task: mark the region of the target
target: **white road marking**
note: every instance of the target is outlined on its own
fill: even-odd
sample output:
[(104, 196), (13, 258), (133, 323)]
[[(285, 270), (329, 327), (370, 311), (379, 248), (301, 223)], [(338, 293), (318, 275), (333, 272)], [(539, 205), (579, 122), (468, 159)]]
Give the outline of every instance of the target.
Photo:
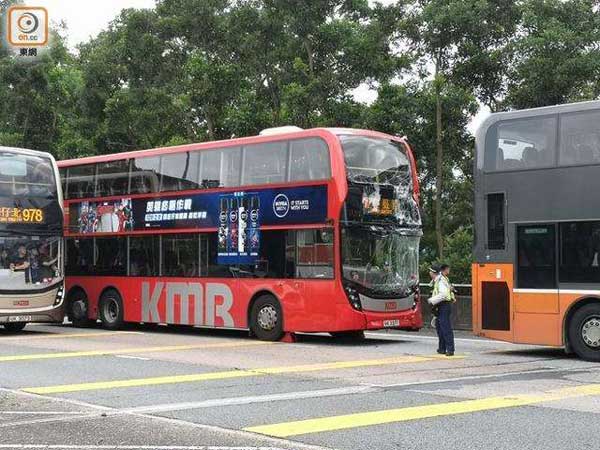
[(0, 415), (76, 415), (85, 414), (84, 412), (62, 411), (0, 411)]
[(211, 446), (165, 446), (143, 445), (83, 445), (31, 444), (0, 444), (0, 449), (31, 450), (281, 450), (280, 448), (272, 447), (233, 447)]
[(409, 382), (393, 384), (374, 384), (364, 383), (365, 386), (385, 389), (385, 388), (414, 386), (462, 381), (483, 379), (498, 378), (523, 375), (544, 373), (563, 372), (571, 372), (588, 371), (592, 368), (546, 368), (548, 369), (530, 370), (508, 372), (493, 374), (467, 376), (432, 380)]
[(193, 402), (171, 403), (128, 408), (120, 411), (127, 413), (157, 413), (195, 409), (239, 405), (246, 405), (256, 403), (263, 403), (277, 401), (306, 399), (357, 394), (362, 393), (375, 392), (376, 390), (369, 386), (350, 386), (350, 387), (326, 389), (320, 390), (292, 392), (257, 396), (238, 397), (234, 397)]
[[(391, 340), (398, 340), (396, 338), (408, 339), (421, 340), (438, 340), (438, 336), (426, 336), (414, 334), (399, 334), (368, 332), (367, 331), (366, 336), (371, 336), (376, 337), (387, 338)], [(455, 338), (455, 341), (462, 342), (478, 343), (480, 344), (495, 345), (499, 344), (511, 346), (515, 346), (520, 344), (515, 344), (507, 342), (491, 340), (482, 339), (460, 338)]]
[[(217, 426), (197, 423), (184, 420), (139, 413), (128, 413), (129, 415), (159, 422), (188, 427), (243, 439), (256, 439), (256, 434), (248, 432), (242, 430), (230, 429)], [(70, 399), (28, 393), (16, 390), (5, 388), (0, 388), (0, 392), (5, 392), (20, 396), (25, 396), (34, 399), (43, 400), (89, 408), (102, 412), (118, 412), (118, 409)], [(287, 446), (293, 447), (299, 450), (333, 450), (330, 448), (311, 444), (307, 444), (280, 438), (274, 438), (265, 436), (261, 436), (262, 441), (273, 443), (273, 445), (281, 445), (283, 442)], [(81, 448), (81, 450), (96, 450), (90, 446)], [(64, 446), (53, 447), (58, 450), (64, 448)], [(133, 446), (132, 450), (142, 448), (139, 446)], [(77, 421), (81, 417), (72, 417), (70, 418)], [(93, 417), (102, 417), (99, 413)], [(272, 447), (273, 450), (278, 449), (278, 447)]]
[(126, 355), (115, 355), (115, 357), (119, 358), (128, 359), (141, 360), (145, 361), (149, 361), (152, 359), (145, 357), (136, 356)]
[(95, 417), (99, 415), (96, 413), (87, 413), (85, 414), (77, 415), (65, 416), (58, 418), (55, 417), (35, 419), (19, 421), (9, 422), (0, 423), (0, 428), (4, 428), (17, 427), (36, 424), (47, 423), (53, 423), (70, 421), (78, 419), (89, 418)]

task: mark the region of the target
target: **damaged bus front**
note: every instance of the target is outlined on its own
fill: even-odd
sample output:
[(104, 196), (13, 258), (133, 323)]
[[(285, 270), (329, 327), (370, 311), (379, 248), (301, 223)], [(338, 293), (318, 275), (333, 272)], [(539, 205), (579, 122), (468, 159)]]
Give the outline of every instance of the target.
[[(405, 142), (382, 137), (348, 134), (339, 136), (345, 158), (348, 188), (348, 195), (341, 214), (341, 239), (344, 288), (352, 307), (365, 313), (368, 321), (367, 328), (403, 328), (416, 329), (422, 326), (419, 302), (418, 283), (418, 268), (419, 242), (422, 234), (418, 200), (418, 183), (414, 160), (410, 149)], [(396, 312), (402, 314), (396, 318), (379, 320), (377, 316)]]

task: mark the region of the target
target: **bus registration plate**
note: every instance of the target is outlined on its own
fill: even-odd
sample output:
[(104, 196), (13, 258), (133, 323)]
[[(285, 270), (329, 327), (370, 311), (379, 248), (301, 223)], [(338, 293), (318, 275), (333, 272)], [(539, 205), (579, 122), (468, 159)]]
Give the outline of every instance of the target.
[(32, 316), (30, 315), (23, 315), (19, 316), (9, 316), (8, 318), (8, 322), (29, 322), (32, 320)]
[(383, 323), (383, 327), (387, 328), (398, 327), (400, 324), (400, 320), (398, 319), (394, 319), (396, 320), (384, 320)]

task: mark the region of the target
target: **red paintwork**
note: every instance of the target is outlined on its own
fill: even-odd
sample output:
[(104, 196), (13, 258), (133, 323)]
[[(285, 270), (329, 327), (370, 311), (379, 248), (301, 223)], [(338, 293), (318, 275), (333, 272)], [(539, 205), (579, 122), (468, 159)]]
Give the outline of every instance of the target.
[[(105, 290), (111, 288), (116, 289), (124, 301), (124, 320), (128, 322), (142, 322), (142, 282), (149, 282), (152, 290), (156, 287), (156, 282), (171, 283), (198, 283), (205, 287), (207, 283), (226, 284), (233, 294), (234, 302), (229, 311), (234, 321), (233, 325), (227, 328), (248, 328), (247, 316), (250, 301), (258, 292), (271, 292), (281, 301), (284, 317), (284, 331), (289, 332), (324, 332), (373, 329), (383, 329), (383, 320), (400, 319), (400, 328), (417, 329), (422, 327), (421, 311), (419, 302), (414, 310), (392, 313), (359, 312), (351, 308), (339, 280), (278, 279), (216, 278), (130, 277), (69, 276), (66, 280), (67, 292), (76, 287), (83, 288), (89, 301), (89, 318), (98, 319), (98, 301)], [(168, 323), (206, 325), (205, 320), (195, 321), (193, 300), (188, 303), (188, 322), (180, 320), (180, 298), (176, 297), (174, 303), (174, 320)], [(157, 306), (161, 323), (167, 323), (166, 296), (164, 288)], [(215, 317), (214, 327), (225, 327), (222, 319)], [(222, 298), (217, 298), (216, 302), (217, 306), (223, 303)]]
[[(156, 277), (151, 278), (70, 276), (66, 278), (67, 293), (75, 286), (85, 289), (89, 302), (89, 318), (98, 318), (98, 302), (103, 290), (114, 287), (123, 297), (125, 321), (142, 322), (142, 305), (141, 298), (142, 282), (149, 282), (153, 287), (158, 282), (207, 283), (226, 284), (232, 292), (234, 301), (230, 311), (234, 322), (234, 328), (248, 328), (248, 310), (250, 302), (255, 294), (265, 291), (273, 294), (280, 300), (284, 315), (284, 331), (289, 332), (326, 332), (383, 328), (383, 320), (400, 320), (400, 328), (417, 329), (422, 327), (420, 301), (415, 309), (399, 312), (363, 312), (354, 310), (350, 305), (341, 283), (341, 264), (340, 239), (338, 228), (340, 213), (348, 190), (342, 149), (336, 133), (342, 132), (394, 140), (404, 146), (411, 162), (414, 182), (413, 195), (418, 202), (419, 190), (415, 160), (411, 149), (405, 139), (367, 130), (343, 130), (311, 129), (297, 132), (153, 149), (77, 159), (57, 162), (61, 168), (85, 164), (198, 150), (206, 150), (296, 138), (321, 137), (329, 145), (332, 179), (323, 181), (246, 186), (232, 188), (204, 189), (200, 192), (232, 192), (266, 187), (319, 185), (328, 184), (328, 210), (326, 223), (295, 226), (266, 226), (262, 229), (297, 229), (330, 226), (334, 227), (334, 280), (294, 279), (268, 279), (178, 278)], [(126, 233), (95, 233), (94, 236), (173, 233), (173, 230), (145, 230)], [(65, 200), (65, 236), (91, 236), (69, 233), (68, 205), (86, 200), (85, 199)], [(167, 193), (133, 194), (126, 197), (165, 197), (181, 195), (184, 191)], [(166, 317), (166, 296), (164, 291), (160, 298), (158, 310), (162, 322)], [(174, 323), (180, 323), (179, 300), (177, 296), (174, 301)], [(177, 230), (177, 233), (207, 231), (216, 231), (217, 228)], [(188, 316), (193, 323), (193, 304), (190, 300)], [(216, 317), (214, 327), (224, 326), (223, 321)], [(97, 201), (123, 198), (119, 196), (99, 199), (87, 199)], [(328, 259), (330, 255), (322, 255), (322, 259)], [(223, 300), (216, 299), (217, 305)]]

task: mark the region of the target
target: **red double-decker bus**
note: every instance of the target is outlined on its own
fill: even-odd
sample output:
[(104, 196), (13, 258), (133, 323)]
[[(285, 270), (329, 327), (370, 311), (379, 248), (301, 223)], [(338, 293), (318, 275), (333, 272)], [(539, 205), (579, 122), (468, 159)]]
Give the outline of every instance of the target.
[(370, 131), (347, 129), (269, 129), (260, 136), (68, 160), (59, 163), (65, 196), (67, 316), (78, 326), (99, 319), (105, 327), (114, 329), (126, 322), (181, 324), (197, 326), (248, 329), (261, 340), (278, 340), (287, 332), (328, 332), (342, 335), (383, 328), (420, 329), (422, 322), (418, 291), (418, 254), (421, 226), (418, 204), (418, 183), (413, 155), (405, 139)]

